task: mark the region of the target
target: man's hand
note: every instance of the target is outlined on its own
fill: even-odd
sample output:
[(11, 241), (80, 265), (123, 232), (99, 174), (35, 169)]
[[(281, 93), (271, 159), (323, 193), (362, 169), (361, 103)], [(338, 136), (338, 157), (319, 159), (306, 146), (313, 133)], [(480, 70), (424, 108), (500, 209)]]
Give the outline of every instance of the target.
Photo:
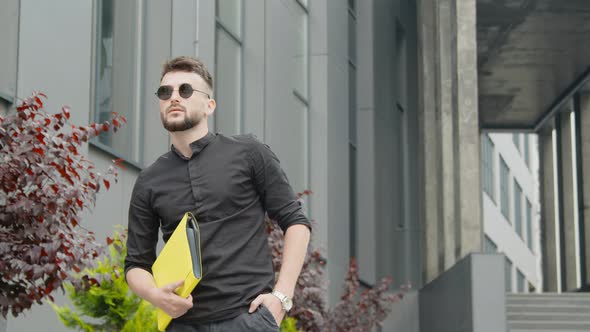
[(160, 288), (154, 288), (151, 293), (148, 301), (155, 305), (173, 318), (177, 318), (185, 314), (189, 309), (193, 307), (193, 300), (190, 294), (187, 298), (183, 298), (177, 295), (174, 291), (183, 285), (184, 281), (182, 280), (177, 282), (169, 284)]
[(253, 313), (257, 309), (260, 304), (263, 304), (272, 314), (279, 327), (286, 313), (283, 308), (280, 300), (275, 296), (270, 293), (262, 294), (257, 297), (251, 304), (249, 309), (249, 313)]

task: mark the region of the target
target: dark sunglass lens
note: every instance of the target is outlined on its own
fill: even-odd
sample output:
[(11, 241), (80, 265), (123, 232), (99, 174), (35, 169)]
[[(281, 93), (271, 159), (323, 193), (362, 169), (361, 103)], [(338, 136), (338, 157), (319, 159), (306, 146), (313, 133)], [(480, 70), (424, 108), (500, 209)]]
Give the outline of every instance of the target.
[(193, 93), (193, 89), (191, 85), (187, 83), (183, 83), (185, 84), (181, 84), (179, 88), (179, 95), (183, 98), (188, 99)]
[(166, 100), (170, 98), (172, 94), (172, 90), (173, 91), (171, 86), (160, 86), (157, 91), (157, 96), (162, 100)]

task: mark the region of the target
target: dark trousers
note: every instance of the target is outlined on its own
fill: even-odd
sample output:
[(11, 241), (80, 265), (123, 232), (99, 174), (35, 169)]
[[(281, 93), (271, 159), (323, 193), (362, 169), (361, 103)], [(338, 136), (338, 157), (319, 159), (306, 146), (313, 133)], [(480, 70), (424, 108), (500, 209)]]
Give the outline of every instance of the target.
[(260, 305), (256, 311), (252, 313), (246, 312), (234, 318), (208, 323), (184, 323), (172, 321), (165, 332), (243, 332), (251, 331), (256, 332), (278, 332), (279, 328), (272, 314), (267, 308), (262, 305)]

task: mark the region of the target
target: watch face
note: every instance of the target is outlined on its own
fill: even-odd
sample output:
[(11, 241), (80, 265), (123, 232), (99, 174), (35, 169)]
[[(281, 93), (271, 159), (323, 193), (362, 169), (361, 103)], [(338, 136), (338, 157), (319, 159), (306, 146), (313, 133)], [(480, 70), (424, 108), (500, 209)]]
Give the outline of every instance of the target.
[(293, 304), (292, 300), (290, 299), (288, 299), (284, 302), (285, 306), (285, 310), (288, 311), (292, 308)]

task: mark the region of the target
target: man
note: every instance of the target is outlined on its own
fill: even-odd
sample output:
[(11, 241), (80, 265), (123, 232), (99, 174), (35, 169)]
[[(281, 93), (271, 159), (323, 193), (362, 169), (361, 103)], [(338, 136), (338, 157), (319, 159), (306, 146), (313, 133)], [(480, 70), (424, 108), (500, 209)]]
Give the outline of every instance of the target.
[[(132, 291), (174, 318), (166, 331), (277, 331), (281, 321), (290, 307), (296, 282), (304, 260), (310, 235), (310, 223), (304, 215), (275, 154), (251, 135), (226, 136), (209, 132), (207, 120), (214, 112), (217, 103), (212, 98), (212, 78), (205, 66), (198, 60), (187, 57), (178, 57), (165, 63), (159, 88), (156, 94), (160, 100), (160, 115), (164, 128), (169, 131), (172, 143), (171, 149), (138, 175), (133, 191), (129, 211), (127, 253), (125, 261), (125, 277)], [(173, 292), (182, 285), (182, 281), (157, 288), (151, 273), (151, 266), (156, 258), (156, 247), (159, 227), (166, 242), (185, 212), (192, 212), (200, 225), (203, 277), (191, 296), (184, 299)], [(276, 284), (264, 222), (265, 211), (285, 232), (282, 266)]]

